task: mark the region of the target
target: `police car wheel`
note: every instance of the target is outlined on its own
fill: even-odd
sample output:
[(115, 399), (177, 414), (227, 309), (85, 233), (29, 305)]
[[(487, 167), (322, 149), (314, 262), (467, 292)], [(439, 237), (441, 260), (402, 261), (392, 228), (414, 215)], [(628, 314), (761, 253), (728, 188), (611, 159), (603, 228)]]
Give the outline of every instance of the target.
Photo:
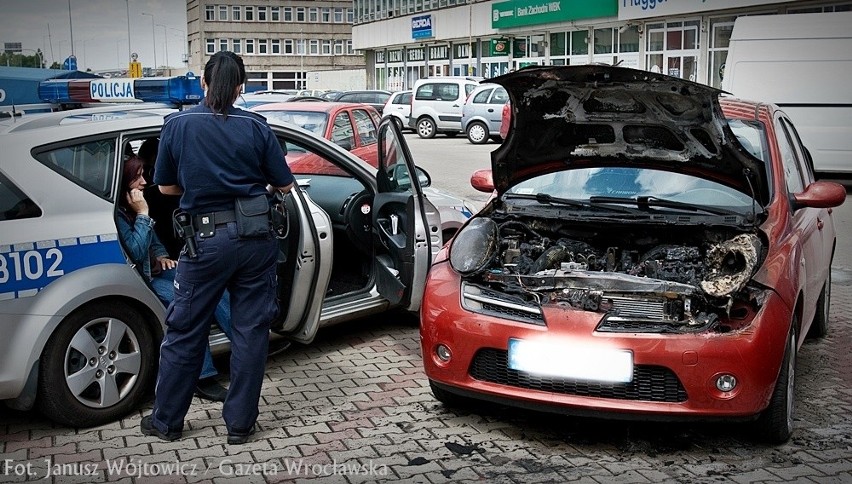
[(43, 414), (54, 421), (76, 427), (89, 427), (113, 421), (134, 410), (140, 405), (156, 373), (157, 349), (151, 329), (140, 314), (121, 303), (107, 302), (88, 306), (73, 313), (63, 321), (48, 341), (41, 358), (38, 399), (38, 405)]

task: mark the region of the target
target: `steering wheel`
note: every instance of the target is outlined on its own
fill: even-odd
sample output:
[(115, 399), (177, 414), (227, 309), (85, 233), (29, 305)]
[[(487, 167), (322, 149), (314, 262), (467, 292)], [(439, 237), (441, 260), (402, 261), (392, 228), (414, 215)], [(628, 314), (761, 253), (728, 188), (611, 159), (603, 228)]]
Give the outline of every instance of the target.
[(371, 255), (373, 250), (372, 243), (372, 209), (373, 195), (367, 189), (349, 196), (343, 207), (343, 219), (345, 226), (345, 232), (354, 246), (364, 254)]

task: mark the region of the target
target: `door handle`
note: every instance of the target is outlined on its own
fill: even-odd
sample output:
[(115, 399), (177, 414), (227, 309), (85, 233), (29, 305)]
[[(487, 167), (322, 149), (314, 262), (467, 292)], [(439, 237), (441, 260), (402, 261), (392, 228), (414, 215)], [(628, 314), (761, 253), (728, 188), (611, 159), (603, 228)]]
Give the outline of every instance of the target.
[(487, 111), (490, 113), (493, 113), (494, 111), (494, 109), (490, 109), (490, 107)]
[(818, 230), (822, 230), (824, 226), (824, 222), (820, 219), (818, 219), (817, 222), (817, 226)]

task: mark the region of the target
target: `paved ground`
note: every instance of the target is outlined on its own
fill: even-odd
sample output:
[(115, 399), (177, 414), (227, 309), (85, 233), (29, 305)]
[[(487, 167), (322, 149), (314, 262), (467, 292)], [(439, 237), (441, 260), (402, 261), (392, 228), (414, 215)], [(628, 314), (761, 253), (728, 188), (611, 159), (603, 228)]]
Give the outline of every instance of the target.
[(270, 359), (261, 404), (260, 431), (250, 445), (224, 446), (226, 430), (221, 420), (221, 405), (194, 400), (182, 441), (167, 443), (139, 434), (140, 417), (150, 411), (150, 403), (138, 413), (107, 426), (79, 430), (57, 427), (35, 414), (0, 409), (0, 482), (47, 479), (41, 482), (209, 482), (238, 477), (242, 482), (361, 482), (394, 481), (430, 483), (480, 481), (502, 483), (527, 482), (644, 483), (648, 482), (735, 483), (771, 482), (852, 483), (852, 309), (852, 208), (848, 203), (836, 211), (841, 237), (835, 262), (830, 335), (824, 340), (805, 343), (798, 358), (796, 434), (786, 446), (770, 447), (752, 443), (745, 425), (670, 425), (614, 422), (571, 418), (484, 405), (465, 410), (447, 410), (432, 397), (421, 368), (417, 326), (409, 320), (388, 318), (329, 328), (310, 347), (298, 347)]

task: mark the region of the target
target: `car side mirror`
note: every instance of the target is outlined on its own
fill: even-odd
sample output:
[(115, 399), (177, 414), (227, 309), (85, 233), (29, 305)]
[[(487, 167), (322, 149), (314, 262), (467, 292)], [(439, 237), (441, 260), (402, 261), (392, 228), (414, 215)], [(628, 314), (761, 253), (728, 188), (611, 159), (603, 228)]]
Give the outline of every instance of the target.
[(846, 196), (846, 190), (844, 186), (838, 183), (826, 181), (817, 181), (807, 186), (803, 192), (792, 195), (792, 201), (793, 210), (797, 210), (801, 208), (827, 208), (836, 207), (844, 203)]
[(491, 169), (481, 169), (476, 171), (471, 175), (470, 182), (472, 187), (478, 191), (487, 193), (491, 193), (494, 189), (493, 177)]
[(431, 186), (431, 178), (429, 174), (423, 169), (419, 167), (415, 167), (419, 184), (423, 188)]

